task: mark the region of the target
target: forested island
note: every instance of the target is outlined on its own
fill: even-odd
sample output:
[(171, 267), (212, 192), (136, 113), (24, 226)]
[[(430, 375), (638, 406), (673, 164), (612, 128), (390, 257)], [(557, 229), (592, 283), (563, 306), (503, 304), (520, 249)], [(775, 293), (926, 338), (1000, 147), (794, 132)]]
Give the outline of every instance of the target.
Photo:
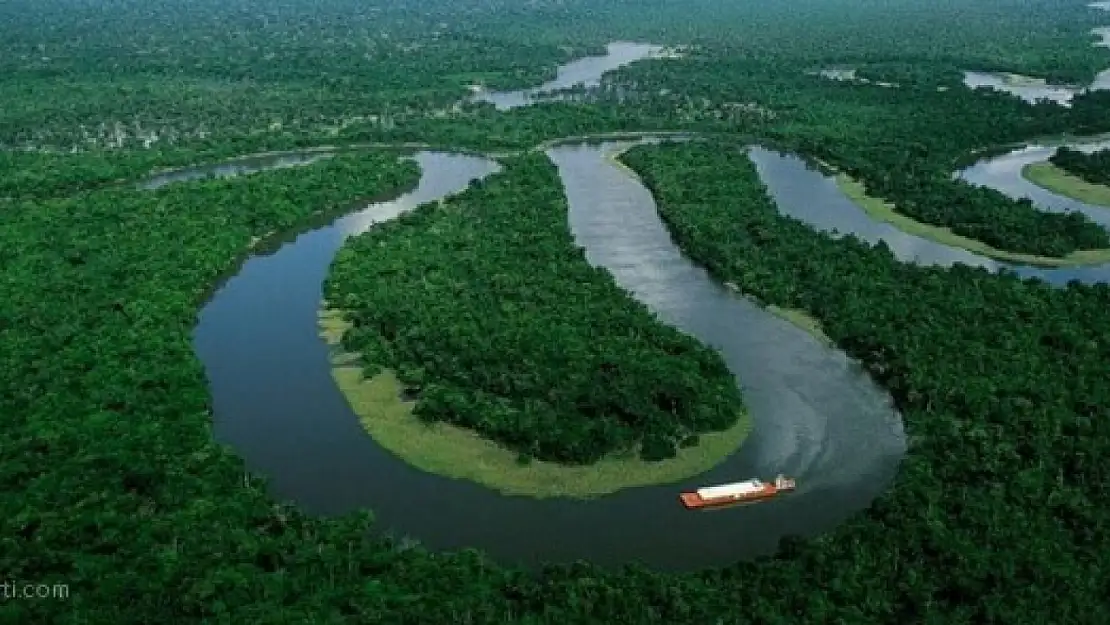
[[(341, 337), (345, 353), (361, 355), (367, 377), (380, 376), (384, 367), (403, 385), (404, 395), (417, 401), (412, 415), (428, 424), (442, 423), (471, 430), (516, 452), (520, 465), (537, 460), (570, 465), (608, 464), (623, 455), (657, 462), (675, 457), (679, 447), (697, 447), (699, 435), (726, 433), (727, 444), (713, 446), (717, 454), (732, 452), (744, 436), (743, 405), (735, 381), (719, 355), (659, 321), (642, 305), (616, 286), (608, 272), (590, 266), (568, 232), (566, 206), (554, 167), (543, 154), (530, 154), (508, 162), (505, 172), (441, 203), (427, 204), (393, 222), (375, 228), (352, 240), (340, 251), (325, 286), (325, 298), (349, 327)], [(579, 494), (644, 481), (636, 472), (657, 470), (626, 461), (621, 474), (602, 465), (613, 477), (581, 483), (588, 473), (571, 471), (579, 484), (559, 484), (558, 492)], [(476, 478), (498, 488), (515, 478), (496, 474), (496, 460), (483, 463), (492, 470)], [(553, 486), (551, 468), (544, 468), (533, 481), (533, 493), (549, 493)], [(720, 457), (682, 462), (690, 474), (705, 471)], [(448, 458), (428, 461), (453, 473), (473, 471)], [(381, 411), (359, 412), (372, 435)], [(427, 446), (436, 434), (416, 428), (407, 438), (425, 436)], [(358, 381), (344, 390), (358, 407)], [(465, 453), (466, 441), (443, 453)], [(681, 468), (664, 473), (671, 479), (682, 477)], [(520, 474), (521, 470), (510, 465), (499, 470)]]
[[(993, 248), (1002, 257), (1092, 263), (1110, 244), (1107, 231), (1082, 214), (1057, 214), (953, 177), (959, 168), (1032, 142), (1110, 132), (1110, 92), (1080, 92), (1067, 107), (962, 85), (962, 71), (1006, 72), (1065, 84), (1088, 84), (1110, 61), (1089, 32), (1110, 22), (1110, 13), (1077, 1), (790, 0), (782, 3), (656, 0), (432, 0), (420, 3), (337, 0), (259, 4), (250, 0), (13, 0), (0, 6), (0, 332), (0, 480), (0, 570), (15, 584), (67, 584), (68, 600), (25, 598), (0, 602), (0, 617), (24, 623), (322, 622), (457, 623), (1057, 623), (1106, 625), (1109, 547), (1110, 288), (1105, 283), (1060, 285), (967, 267), (927, 268), (897, 261), (886, 247), (818, 231), (780, 214), (743, 149), (755, 143), (789, 151), (836, 171), (860, 202), (877, 202), (907, 220)], [(335, 517), (309, 514), (292, 503), (218, 437), (209, 376), (191, 340), (200, 309), (222, 282), (273, 236), (293, 239), (310, 224), (413, 188), (421, 174), (399, 144), (499, 154), (505, 171), (348, 242), (326, 282), (324, 327), (335, 345), (335, 375), (355, 406), (366, 385), (395, 412), (406, 451), (428, 455), (465, 440), (496, 447), (503, 492), (582, 497), (692, 475), (750, 436), (737, 381), (712, 349), (662, 323), (572, 245), (559, 178), (541, 148), (567, 136), (686, 131), (694, 143), (636, 147), (622, 158), (650, 189), (677, 244), (718, 279), (769, 306), (801, 311), (896, 398), (910, 447), (891, 487), (867, 508), (821, 536), (785, 539), (774, 555), (705, 571), (659, 572), (638, 565), (552, 564), (531, 570), (496, 562), (475, 549), (436, 550), (382, 531), (372, 511)], [(558, 66), (622, 40), (683, 47), (680, 57), (640, 61), (605, 75), (597, 89), (568, 89), (562, 99), (507, 111), (468, 99), (473, 88), (527, 88), (554, 77)], [(272, 151), (310, 149), (334, 155), (306, 166), (142, 190), (140, 183), (160, 171)], [(1060, 194), (1108, 205), (1105, 154), (1062, 149), (1050, 160), (1058, 185), (1027, 167), (1024, 175)], [(857, 80), (828, 80), (825, 68), (851, 68)], [(482, 474), (449, 467), (441, 472), (481, 484)]]

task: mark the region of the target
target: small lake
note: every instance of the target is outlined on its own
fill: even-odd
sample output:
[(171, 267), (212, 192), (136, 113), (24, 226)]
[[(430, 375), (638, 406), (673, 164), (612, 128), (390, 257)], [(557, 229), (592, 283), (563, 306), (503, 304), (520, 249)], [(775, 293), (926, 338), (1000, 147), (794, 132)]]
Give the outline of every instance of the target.
[(1067, 86), (1051, 85), (1022, 76), (987, 72), (964, 71), (963, 84), (972, 89), (983, 87), (1005, 92), (1017, 96), (1030, 103), (1034, 103), (1040, 100), (1048, 100), (1065, 107), (1069, 107), (1075, 96), (1085, 90), (1084, 88)]

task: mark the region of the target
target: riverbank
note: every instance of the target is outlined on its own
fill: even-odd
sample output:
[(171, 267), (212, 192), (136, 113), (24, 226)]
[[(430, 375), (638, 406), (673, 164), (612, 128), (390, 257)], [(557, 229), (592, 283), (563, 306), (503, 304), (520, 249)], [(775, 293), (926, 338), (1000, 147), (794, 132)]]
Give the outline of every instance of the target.
[(821, 322), (810, 314), (802, 310), (790, 308), (783, 308), (772, 304), (768, 305), (751, 295), (745, 295), (735, 283), (729, 282), (723, 282), (724, 286), (731, 291), (738, 294), (744, 295), (747, 299), (773, 315), (788, 322), (805, 331), (824, 345), (830, 347), (835, 347), (835, 343), (826, 333)]
[(863, 184), (843, 173), (835, 175), (837, 187), (873, 219), (890, 224), (905, 233), (921, 237), (951, 247), (959, 248), (997, 260), (1043, 267), (1067, 267), (1110, 262), (1110, 249), (1080, 250), (1063, 257), (1050, 257), (1004, 251), (970, 238), (959, 235), (946, 228), (923, 223), (897, 212), (893, 204), (867, 194)]
[(403, 399), (401, 385), (393, 373), (387, 371), (369, 379), (364, 378), (359, 355), (338, 351), (339, 340), (350, 326), (339, 311), (322, 307), (319, 316), (320, 336), (334, 349), (331, 361), (333, 378), (365, 430), (378, 444), (411, 465), (428, 473), (474, 482), (507, 495), (547, 498), (591, 499), (627, 488), (671, 483), (708, 471), (733, 453), (751, 432), (752, 418), (744, 413), (734, 426), (725, 431), (700, 435), (697, 446), (678, 449), (676, 457), (658, 462), (646, 462), (638, 458), (638, 449), (612, 455), (589, 466), (571, 466), (534, 460), (527, 464), (520, 464), (517, 453), (480, 436), (471, 430), (443, 423), (428, 426), (412, 415), (416, 402)]
[(1088, 204), (1110, 208), (1110, 186), (1093, 184), (1069, 173), (1049, 162), (1040, 162), (1026, 165), (1022, 167), (1021, 176), (1030, 182), (1053, 193)]
[(765, 305), (764, 309), (776, 316), (787, 321), (804, 330), (824, 345), (830, 347), (835, 346), (834, 342), (825, 332), (822, 323), (817, 319), (808, 313), (799, 309), (783, 308), (773, 305)]

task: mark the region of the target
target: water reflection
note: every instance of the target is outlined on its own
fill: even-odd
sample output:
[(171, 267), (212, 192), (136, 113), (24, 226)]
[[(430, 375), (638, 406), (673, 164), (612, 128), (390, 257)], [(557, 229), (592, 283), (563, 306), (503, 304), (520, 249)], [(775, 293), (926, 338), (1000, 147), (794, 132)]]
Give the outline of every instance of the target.
[(996, 270), (999, 265), (996, 261), (961, 249), (949, 247), (902, 231), (891, 224), (875, 221), (839, 189), (834, 178), (809, 167), (801, 158), (756, 147), (749, 150), (749, 154), (762, 180), (782, 212), (826, 232), (836, 232), (839, 236), (850, 233), (865, 241), (872, 243), (885, 242), (900, 261), (923, 265), (951, 266), (956, 263)]
[(485, 178), (501, 168), (495, 163), (482, 157), (440, 152), (420, 152), (414, 158), (422, 172), (434, 172), (438, 175), (422, 175), (419, 186), (414, 191), (391, 201), (374, 204), (364, 210), (347, 215), (336, 221), (333, 228), (338, 245), (347, 237), (362, 233), (376, 223), (390, 220), (420, 205), (452, 194), (460, 189), (460, 181), (465, 187), (465, 181)]

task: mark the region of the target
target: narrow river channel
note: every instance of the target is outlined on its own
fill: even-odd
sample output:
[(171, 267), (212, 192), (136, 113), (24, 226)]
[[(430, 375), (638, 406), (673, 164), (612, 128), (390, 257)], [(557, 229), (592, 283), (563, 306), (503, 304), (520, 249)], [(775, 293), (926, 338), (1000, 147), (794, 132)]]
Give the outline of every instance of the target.
[[(884, 242), (899, 260), (920, 265), (950, 266), (956, 263), (997, 271), (1004, 269), (1025, 277), (1035, 277), (1061, 287), (1073, 279), (1088, 283), (1110, 282), (1110, 264), (1049, 268), (1007, 263), (904, 232), (890, 224), (876, 221), (838, 188), (834, 177), (823, 174), (807, 166), (800, 157), (752, 147), (749, 154), (780, 211), (823, 231), (854, 235), (871, 243)], [(982, 161), (958, 174), (970, 182), (996, 188), (1014, 197), (1032, 197), (1042, 210), (1080, 210), (1102, 224), (1110, 224), (1110, 209), (1087, 205), (1055, 195), (1024, 180), (1021, 175), (1021, 164), (1045, 159), (1051, 152), (1030, 152), (1020, 149), (1009, 154)], [(1028, 162), (1028, 154), (1042, 155)]]

